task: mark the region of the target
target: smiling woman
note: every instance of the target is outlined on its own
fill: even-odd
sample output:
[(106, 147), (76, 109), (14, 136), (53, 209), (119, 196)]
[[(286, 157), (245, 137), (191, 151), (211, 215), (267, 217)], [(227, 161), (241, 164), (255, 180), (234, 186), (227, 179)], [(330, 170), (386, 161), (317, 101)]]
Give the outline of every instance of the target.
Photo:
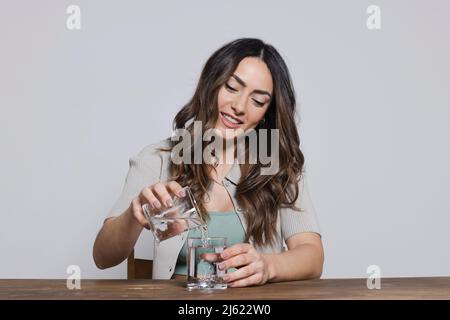
[[(204, 66), (194, 96), (177, 114), (173, 123), (174, 130), (188, 130), (191, 147), (185, 151), (195, 156), (198, 140), (195, 135), (195, 124), (200, 122), (203, 132), (214, 129), (224, 142), (237, 140), (240, 132), (255, 130), (259, 148), (264, 147), (273, 151), (273, 141), (262, 133), (267, 130), (279, 131), (276, 149), (279, 153), (277, 170), (271, 174), (262, 174), (262, 160), (252, 148), (244, 148), (247, 157), (256, 156), (256, 162), (230, 163), (223, 161), (230, 154), (236, 158), (237, 147), (235, 143), (224, 143), (225, 152), (218, 155), (218, 164), (177, 162), (171, 161), (171, 154), (177, 142), (170, 139), (146, 146), (137, 156), (130, 158), (130, 167), (122, 194), (108, 214), (94, 244), (94, 259), (98, 267), (105, 268), (116, 265), (124, 260), (132, 250), (143, 228), (150, 228), (142, 212), (142, 205), (147, 204), (156, 210), (162, 206), (172, 207), (174, 196), (183, 197), (182, 187), (189, 186), (198, 202), (200, 214), (208, 224), (210, 235), (229, 238), (228, 247), (222, 254), (223, 262), (217, 266), (223, 270), (233, 270), (224, 279), (232, 286), (260, 285), (270, 281), (294, 280), (316, 278), (321, 276), (324, 257), (319, 226), (308, 192), (304, 167), (304, 156), (300, 149), (300, 140), (295, 120), (296, 100), (288, 68), (275, 48), (258, 39), (243, 38), (228, 43), (213, 53)], [(185, 272), (180, 266), (184, 263), (182, 249), (189, 235), (187, 231), (169, 240), (163, 241), (154, 248), (153, 279), (170, 279)], [(200, 141), (201, 150), (205, 151), (206, 141)]]
[(217, 122), (216, 128), (221, 130), (226, 129), (241, 129), (245, 130), (256, 127), (262, 120), (269, 106), (272, 95), (273, 83), (271, 73), (266, 64), (259, 57), (246, 57), (240, 62), (232, 76), (219, 91), (218, 98), (218, 108), (221, 121)]

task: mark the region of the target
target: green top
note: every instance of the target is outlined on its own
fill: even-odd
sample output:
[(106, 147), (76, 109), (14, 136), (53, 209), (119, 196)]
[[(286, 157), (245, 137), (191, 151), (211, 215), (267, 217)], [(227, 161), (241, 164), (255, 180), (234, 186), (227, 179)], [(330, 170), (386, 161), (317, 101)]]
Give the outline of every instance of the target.
[[(227, 237), (227, 248), (238, 243), (243, 243), (245, 239), (245, 232), (237, 213), (233, 210), (228, 212), (209, 212), (209, 216), (210, 218), (207, 224), (208, 228), (208, 237)], [(187, 242), (186, 240), (179, 254), (174, 273), (185, 275), (187, 274), (187, 265), (186, 261), (187, 249)], [(201, 231), (198, 229), (190, 229), (187, 237), (201, 237)], [(232, 268), (227, 271), (232, 272), (236, 269)]]

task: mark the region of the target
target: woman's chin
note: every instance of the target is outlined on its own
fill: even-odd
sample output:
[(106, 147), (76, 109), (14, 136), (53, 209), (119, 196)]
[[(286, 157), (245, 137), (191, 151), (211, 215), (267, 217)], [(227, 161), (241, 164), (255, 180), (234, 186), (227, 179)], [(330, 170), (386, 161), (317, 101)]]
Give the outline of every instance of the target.
[(215, 126), (215, 129), (218, 135), (219, 135), (226, 140), (235, 138), (235, 137), (243, 135), (248, 133), (252, 128), (246, 128), (243, 126), (240, 127), (235, 129), (226, 127), (222, 125), (220, 123)]
[(225, 128), (220, 126), (219, 126), (215, 128), (217, 133), (223, 138), (226, 140), (232, 139), (244, 132), (243, 129), (238, 128), (238, 129)]

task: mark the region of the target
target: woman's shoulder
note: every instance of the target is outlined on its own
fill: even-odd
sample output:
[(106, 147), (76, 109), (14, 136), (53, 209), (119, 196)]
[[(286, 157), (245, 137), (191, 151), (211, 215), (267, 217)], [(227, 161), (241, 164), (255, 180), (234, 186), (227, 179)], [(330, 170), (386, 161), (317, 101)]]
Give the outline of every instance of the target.
[(170, 153), (169, 147), (170, 149), (171, 147), (171, 141), (170, 137), (165, 139), (151, 143), (143, 147), (140, 151), (137, 156), (142, 157), (160, 155), (164, 153)]
[(164, 175), (165, 177), (165, 172), (168, 167), (168, 161), (170, 158), (170, 154), (171, 140), (172, 139), (168, 138), (163, 140), (155, 142), (149, 144), (144, 146), (141, 150), (130, 158), (130, 167), (141, 174), (142, 176), (149, 177), (159, 177), (160, 180)]

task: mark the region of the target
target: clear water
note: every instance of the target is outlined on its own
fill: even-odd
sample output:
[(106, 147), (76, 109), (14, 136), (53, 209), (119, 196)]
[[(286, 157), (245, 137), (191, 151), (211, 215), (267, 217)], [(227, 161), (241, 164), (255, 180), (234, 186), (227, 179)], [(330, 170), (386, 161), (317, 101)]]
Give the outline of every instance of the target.
[(184, 205), (180, 205), (174, 207), (159, 214), (155, 215), (146, 214), (151, 223), (153, 232), (155, 236), (157, 242), (163, 241), (190, 229), (201, 227), (204, 224), (202, 220), (195, 209), (196, 208), (191, 208), (190, 210), (184, 211)]
[(202, 225), (204, 226), (200, 226), (201, 235), (202, 241), (203, 246), (207, 246), (208, 244), (208, 230), (207, 225)]
[(188, 265), (188, 274), (187, 285), (188, 289), (226, 289), (227, 285), (222, 278), (225, 274), (225, 271), (223, 271), (218, 268), (218, 264), (222, 261), (220, 255), (223, 251), (225, 247), (224, 246), (210, 245), (211, 244), (204, 245), (203, 243), (199, 245), (188, 247), (187, 263)]
[(218, 264), (223, 261), (220, 255), (225, 250), (225, 245), (214, 243), (214, 240), (209, 240), (207, 224), (200, 226), (201, 236), (201, 240), (195, 245), (188, 247), (187, 260), (187, 266), (188, 264), (187, 273), (188, 273), (187, 286), (190, 289), (226, 289), (227, 285), (222, 278), (226, 272), (219, 269)]

